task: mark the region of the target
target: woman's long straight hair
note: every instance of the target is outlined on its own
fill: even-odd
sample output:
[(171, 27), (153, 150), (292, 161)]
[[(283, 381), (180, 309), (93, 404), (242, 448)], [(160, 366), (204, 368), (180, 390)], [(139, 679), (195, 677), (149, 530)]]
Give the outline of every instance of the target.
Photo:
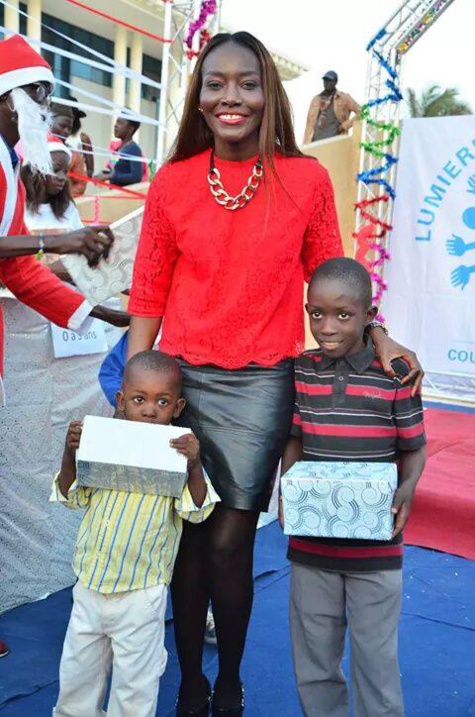
[(234, 33), (220, 33), (211, 38), (198, 58), (187, 92), (183, 114), (176, 139), (167, 161), (175, 162), (192, 157), (214, 146), (213, 135), (199, 110), (203, 63), (212, 51), (223, 44), (231, 42), (251, 50), (256, 55), (260, 66), (265, 103), (262, 121), (259, 133), (259, 155), (273, 169), (275, 152), (277, 151), (286, 156), (303, 156), (296, 143), (292, 122), (291, 110), (289, 101), (270, 53), (260, 41), (248, 32), (242, 31)]

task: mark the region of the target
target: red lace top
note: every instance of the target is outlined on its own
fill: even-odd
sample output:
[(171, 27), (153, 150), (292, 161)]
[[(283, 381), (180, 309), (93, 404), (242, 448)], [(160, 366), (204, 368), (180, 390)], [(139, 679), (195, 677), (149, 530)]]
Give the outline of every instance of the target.
[[(277, 181), (269, 168), (255, 195), (245, 207), (234, 211), (226, 210), (214, 200), (206, 178), (209, 171), (210, 150), (186, 160), (163, 166), (153, 180), (147, 199), (135, 267), (129, 307), (131, 315), (142, 317), (164, 317), (160, 349), (196, 365), (211, 364), (230, 369), (242, 367), (252, 362), (269, 366), (284, 358), (297, 356), (303, 349), (304, 337), (303, 308), (303, 283), (321, 261), (343, 254), (336, 214), (333, 191), (327, 171), (313, 158), (276, 156)], [(235, 196), (245, 186), (256, 158), (241, 162), (227, 161), (215, 158), (226, 192)]]

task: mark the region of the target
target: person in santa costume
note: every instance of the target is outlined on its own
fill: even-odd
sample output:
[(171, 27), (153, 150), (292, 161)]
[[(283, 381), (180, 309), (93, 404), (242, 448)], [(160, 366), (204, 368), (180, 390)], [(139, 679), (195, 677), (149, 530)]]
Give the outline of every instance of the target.
[[(29, 164), (32, 170), (47, 174), (52, 171), (48, 145), (49, 117), (47, 106), (55, 81), (49, 64), (20, 36), (15, 36), (0, 42), (0, 281), (20, 300), (56, 324), (77, 331), (86, 330), (90, 316), (123, 325), (125, 315), (104, 307), (92, 307), (81, 294), (65, 285), (44, 265), (35, 257), (46, 253), (63, 254), (74, 253), (83, 254), (91, 265), (96, 264), (102, 256), (106, 256), (113, 241), (111, 230), (103, 227), (85, 227), (72, 232), (53, 235), (30, 235), (24, 223), (25, 191), (20, 178), (20, 162), (14, 148), (21, 139), (25, 164)], [(0, 305), (0, 406), (3, 402), (3, 322)], [(0, 639), (0, 658), (8, 653), (8, 647)]]
[[(83, 254), (92, 266), (108, 253), (114, 236), (108, 227), (84, 227), (75, 231), (51, 236), (45, 235), (30, 236), (24, 222), (25, 192), (19, 176), (20, 163), (14, 148), (21, 139), (23, 163), (44, 174), (51, 173), (51, 158), (48, 146), (49, 124), (47, 101), (54, 87), (54, 77), (48, 64), (21, 36), (14, 36), (0, 43), (0, 281), (20, 300), (58, 325), (79, 331), (89, 316), (120, 324), (124, 319), (105, 307), (93, 307), (76, 291), (67, 287), (36, 259), (36, 255), (48, 253), (61, 254), (75, 253)], [(0, 314), (0, 377), (2, 373), (3, 327)]]

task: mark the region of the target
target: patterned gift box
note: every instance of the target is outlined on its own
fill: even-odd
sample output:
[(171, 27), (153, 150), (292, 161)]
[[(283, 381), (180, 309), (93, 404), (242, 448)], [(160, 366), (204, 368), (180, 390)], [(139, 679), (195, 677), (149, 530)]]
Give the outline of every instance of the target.
[(61, 259), (78, 288), (90, 303), (94, 306), (103, 302), (107, 299), (118, 294), (131, 286), (134, 261), (141, 229), (143, 214), (143, 206), (111, 225), (115, 239), (107, 260), (101, 259), (97, 267), (91, 268), (84, 256), (76, 254), (62, 256)]
[(302, 461), (296, 463), (281, 479), (284, 519), (284, 531), (286, 535), (377, 540), (391, 540), (393, 526), (393, 517), (390, 511), (394, 493), (397, 488), (397, 468), (395, 463), (328, 462), (314, 462)]

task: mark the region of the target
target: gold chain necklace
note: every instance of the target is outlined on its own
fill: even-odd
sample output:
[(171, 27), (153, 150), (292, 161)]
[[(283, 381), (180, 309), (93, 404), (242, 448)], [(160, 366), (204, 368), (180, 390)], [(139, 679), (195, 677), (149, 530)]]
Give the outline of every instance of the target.
[(210, 170), (207, 179), (210, 186), (210, 190), (216, 201), (226, 209), (233, 211), (237, 209), (242, 208), (253, 198), (260, 184), (263, 174), (263, 164), (259, 157), (252, 169), (250, 177), (240, 193), (234, 196), (229, 195), (224, 188), (219, 170), (215, 167), (214, 158), (214, 151), (212, 151), (210, 158)]

